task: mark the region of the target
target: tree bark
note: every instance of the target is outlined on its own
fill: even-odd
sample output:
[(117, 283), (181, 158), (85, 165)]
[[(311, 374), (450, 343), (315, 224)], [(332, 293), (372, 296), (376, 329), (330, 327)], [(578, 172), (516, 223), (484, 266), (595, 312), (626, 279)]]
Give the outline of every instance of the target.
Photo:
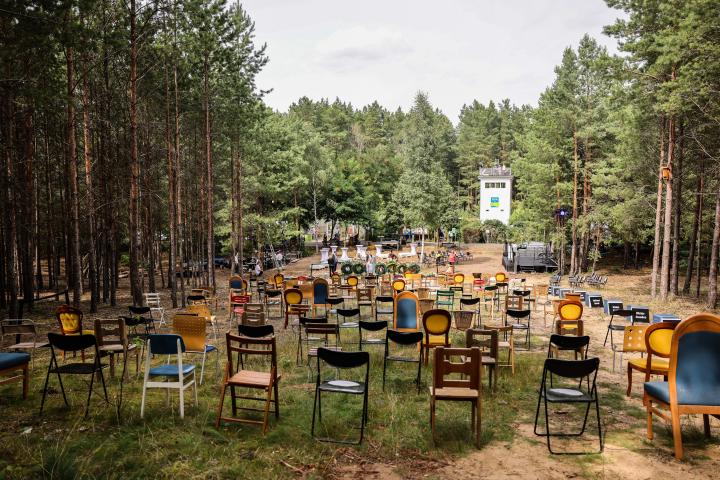
[(205, 148), (207, 175), (207, 200), (206, 204), (207, 212), (207, 244), (208, 276), (208, 286), (215, 286), (214, 239), (214, 220), (213, 215), (214, 211), (213, 200), (214, 187), (213, 176), (212, 144), (211, 137), (210, 95), (209, 82), (209, 59), (206, 53), (204, 65), (205, 120)]
[(75, 135), (74, 84), (74, 52), (72, 47), (66, 47), (67, 76), (67, 140), (69, 175), (70, 197), (71, 231), (72, 238), (70, 242), (72, 258), (72, 277), (73, 305), (79, 309), (82, 293), (82, 279), (80, 245), (78, 178), (77, 157)]
[(720, 245), (720, 188), (719, 186), (716, 194), (715, 217), (715, 222), (713, 232), (713, 238), (710, 259), (708, 282), (708, 304), (711, 309), (715, 309), (718, 304), (717, 279), (718, 273), (718, 260)]
[(138, 154), (137, 125), (137, 42), (136, 19), (136, 0), (130, 0), (130, 85), (129, 92), (130, 114), (129, 130), (130, 138), (130, 186), (129, 209), (130, 265), (130, 279), (131, 295), (135, 305), (142, 305), (143, 301), (139, 271), (140, 238), (139, 223), (139, 188), (138, 184), (140, 173)]
[(678, 152), (677, 155), (677, 167), (672, 179), (675, 198), (674, 201), (673, 224), (672, 245), (672, 261), (670, 271), (670, 297), (673, 298), (678, 295), (679, 273), (679, 252), (681, 244), (681, 228), (682, 188), (682, 177), (683, 173), (682, 168), (684, 148), (684, 127), (682, 121), (679, 126)]
[(694, 271), (694, 265), (699, 227), (699, 218), (701, 214), (702, 202), (703, 176), (699, 174), (697, 180), (696, 199), (696, 203), (693, 223), (690, 242), (690, 248), (687, 259), (687, 265), (682, 294), (690, 294), (691, 283)]
[[(673, 213), (673, 179), (668, 179), (665, 183), (666, 190), (665, 201), (663, 243), (662, 260), (660, 278), (660, 297), (663, 301), (667, 300), (669, 288), (669, 279), (671, 252), (672, 219)], [(668, 123), (668, 137), (667, 160), (666, 166), (672, 173), (675, 151), (675, 118), (671, 117)]]
[(570, 274), (573, 275), (578, 272), (577, 243), (577, 231), (578, 213), (577, 209), (578, 205), (577, 191), (578, 185), (578, 145), (577, 132), (573, 131), (574, 168), (573, 181), (573, 196), (572, 229), (571, 263), (570, 268)]
[(659, 157), (658, 180), (655, 215), (655, 225), (653, 255), (653, 262), (651, 278), (651, 297), (657, 297), (657, 283), (660, 267), (660, 259), (662, 240), (662, 199), (663, 189), (662, 168), (665, 163), (665, 149), (664, 145), (665, 119), (661, 120), (659, 148)]
[(86, 190), (85, 197), (86, 201), (89, 249), (89, 259), (88, 278), (91, 295), (90, 312), (95, 313), (97, 309), (99, 290), (96, 284), (96, 266), (97, 262), (96, 249), (95, 209), (92, 176), (92, 160), (91, 141), (90, 120), (89, 107), (90, 109), (88, 75), (88, 59), (83, 56), (83, 69), (82, 73), (83, 77), (82, 81), (83, 85), (82, 97), (83, 119), (83, 148), (85, 168), (85, 182)]

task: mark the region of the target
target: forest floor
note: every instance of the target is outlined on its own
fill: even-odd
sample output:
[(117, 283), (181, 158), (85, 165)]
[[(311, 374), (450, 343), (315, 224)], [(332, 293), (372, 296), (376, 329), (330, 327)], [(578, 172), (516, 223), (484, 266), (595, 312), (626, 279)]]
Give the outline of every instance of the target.
[[(224, 339), (220, 338), (220, 369), (212, 355), (207, 362), (204, 384), (198, 388), (199, 407), (187, 399), (185, 420), (178, 417), (177, 397), (166, 407), (163, 393), (150, 390), (144, 420), (139, 416), (142, 380), (135, 375), (134, 357), (128, 363), (130, 375), (120, 390), (119, 375), (108, 381), (110, 407), (95, 395), (87, 418), (82, 417), (87, 387), (83, 381), (70, 380), (65, 384), (72, 407), (65, 409), (56, 379), (50, 378), (51, 389), (43, 416), (38, 415), (49, 355), (44, 351), (35, 353), (29, 400), (22, 401), (18, 383), (0, 387), (0, 478), (171, 478), (455, 478), (519, 478), (523, 479), (568, 478), (716, 478), (720, 467), (719, 421), (711, 420), (715, 438), (705, 440), (697, 417), (683, 417), (684, 462), (673, 459), (671, 430), (660, 420), (655, 420), (655, 441), (646, 441), (641, 375), (635, 374), (631, 398), (625, 397), (626, 371), (622, 366), (612, 370), (612, 351), (602, 345), (608, 320), (599, 309), (585, 309), (585, 332), (592, 337), (589, 354), (602, 359), (598, 379), (605, 452), (578, 456), (549, 455), (544, 439), (533, 434), (533, 421), (549, 331), (541, 307), (533, 315), (533, 349), (517, 352), (516, 374), (501, 370), (496, 393), (486, 389), (483, 393), (481, 449), (474, 448), (469, 428), (469, 408), (464, 405), (438, 405), (438, 445), (431, 440), (429, 425), (429, 401), (426, 391), (432, 367), (423, 368), (423, 387), (419, 394), (412, 382), (412, 367), (394, 365), (389, 369), (386, 391), (382, 392), (382, 352), (376, 348), (371, 353), (369, 422), (362, 446), (348, 447), (316, 442), (310, 434), (314, 387), (311, 370), (295, 363), (296, 336), (290, 329), (282, 331), (279, 317), (271, 319), (278, 332), (280, 383), (280, 420), (271, 419), (269, 431), (264, 437), (256, 426), (230, 424), (214, 429), (222, 369), (225, 363)], [(702, 305), (689, 298), (663, 303), (650, 300), (648, 271), (626, 272), (614, 268), (600, 272), (610, 277), (602, 296), (685, 317), (702, 310)], [(359, 405), (354, 399), (327, 399), (321, 433), (357, 435), (349, 426), (357, 424)], [(473, 260), (457, 267), (463, 273), (501, 271), (501, 245), (472, 245)], [(597, 450), (596, 421), (592, 412), (584, 437), (558, 441), (556, 448)], [(231, 328), (227, 306), (227, 271), (219, 271), (217, 315), (221, 333)], [(86, 328), (94, 318), (112, 318), (125, 313), (130, 300), (125, 279), (115, 308), (101, 305), (99, 313), (85, 316)], [(578, 411), (571, 407), (551, 408), (555, 428), (577, 426)], [(42, 303), (30, 317), (42, 324), (43, 332), (55, 327), (52, 304)], [(308, 274), (311, 256), (285, 268), (288, 274)], [(548, 275), (521, 275), (529, 282), (547, 282)], [(453, 345), (463, 345), (464, 333), (453, 331)], [(173, 313), (165, 290), (166, 317)]]

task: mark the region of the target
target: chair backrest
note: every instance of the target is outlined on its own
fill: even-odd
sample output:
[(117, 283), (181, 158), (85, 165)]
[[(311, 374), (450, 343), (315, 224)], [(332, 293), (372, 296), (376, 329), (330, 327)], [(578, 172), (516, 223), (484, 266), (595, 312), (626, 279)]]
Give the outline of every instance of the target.
[(576, 300), (564, 300), (559, 303), (558, 310), (558, 314), (561, 320), (577, 320), (581, 318), (583, 313), (583, 306), (581, 302)]
[(422, 342), (423, 338), (423, 332), (417, 331), (412, 331), (402, 332), (391, 329), (388, 329), (386, 335), (387, 340), (400, 345), (413, 345)]
[(336, 311), (338, 317), (342, 317), (345, 319), (356, 317), (360, 318), (361, 313), (359, 308), (355, 308), (343, 309), (338, 308)]
[(193, 295), (189, 295), (187, 298), (187, 304), (190, 305), (199, 305), (208, 304), (207, 299), (204, 295), (200, 294), (197, 294)]
[(394, 320), (393, 329), (400, 331), (419, 330), (419, 301), (414, 292), (404, 291), (397, 294), (394, 300)]
[(342, 282), (342, 278), (341, 277), (338, 273), (335, 273), (331, 275), (331, 284), (334, 286), (340, 286)]
[(656, 356), (663, 358), (670, 358), (671, 352), (672, 338), (675, 330), (678, 324), (675, 322), (660, 322), (648, 326), (645, 331), (645, 344), (648, 355), (648, 364), (650, 364), (650, 356)]
[(489, 356), (496, 359), (498, 358), (499, 345), (498, 334), (498, 329), (476, 329), (472, 328), (467, 330), (466, 331), (466, 348), (478, 347)]
[(392, 285), (393, 291), (397, 294), (404, 291), (405, 289), (406, 284), (404, 280), (400, 278), (393, 280)]
[(302, 303), (303, 298), (303, 294), (301, 290), (297, 288), (289, 288), (284, 291), (284, 297), (286, 306), (297, 305)]
[[(554, 346), (562, 350), (579, 350), (584, 348), (586, 352), (590, 341), (590, 336), (551, 334), (549, 344), (550, 347)], [(552, 349), (552, 348), (548, 348), (548, 357)]]
[(317, 351), (318, 359), (318, 371), (321, 360), (325, 362), (332, 367), (337, 368), (348, 369), (357, 368), (366, 365), (369, 369), (369, 353), (364, 351), (354, 351), (350, 352), (342, 351), (338, 351), (322, 347), (319, 347)]
[(186, 313), (193, 314), (198, 315), (196, 316), (203, 317), (207, 321), (211, 321), (211, 313), (208, 305), (202, 304), (197, 305), (188, 305), (186, 308)]
[(231, 375), (235, 373), (233, 362), (234, 354), (247, 356), (270, 357), (271, 363), (271, 374), (275, 379), (277, 370), (277, 361), (276, 340), (274, 335), (258, 337), (251, 336), (235, 335), (228, 332), (226, 336), (228, 371)]
[(357, 286), (359, 282), (359, 278), (355, 275), (349, 275), (346, 280), (347, 285), (352, 286), (350, 287), (355, 287)]
[(455, 293), (451, 290), (438, 290), (436, 294), (437, 298), (437, 304), (450, 304), (454, 303), (454, 299)]
[(327, 304), (327, 299), (329, 295), (329, 288), (328, 283), (325, 279), (319, 278), (313, 279), (312, 289), (313, 305), (323, 305)]
[(279, 289), (283, 289), (284, 279), (284, 275), (280, 273), (276, 273), (273, 277), (273, 282), (275, 286), (275, 288)]
[(378, 331), (387, 328), (388, 324), (387, 320), (371, 321), (361, 320), (358, 322), (359, 330), (374, 331)]
[[(377, 295), (374, 300), (376, 308), (381, 305), (384, 304), (393, 304), (395, 299), (391, 296), (387, 295)], [(386, 306), (388, 305), (383, 305)]]
[(421, 314), (423, 314), (428, 311), (433, 309), (435, 306), (435, 300), (434, 300), (430, 298), (422, 298), (424, 299), (419, 299), (420, 309)]
[(565, 335), (582, 336), (584, 332), (584, 324), (583, 320), (570, 320), (558, 319), (555, 324), (555, 333), (558, 335)]
[(672, 340), (669, 376), (669, 388), (671, 404), (678, 404), (678, 391), (683, 391), (684, 403), (718, 406), (720, 401), (716, 393), (720, 387), (720, 316), (707, 313), (702, 313), (691, 316), (680, 323), (676, 329)]
[(524, 305), (524, 297), (517, 295), (507, 295), (505, 298), (505, 310), (522, 310)]
[(268, 324), (264, 325), (248, 325), (242, 324), (238, 326), (238, 332), (240, 336), (256, 338), (264, 337), (274, 335), (274, 329), (273, 325)]
[(22, 319), (8, 319), (0, 321), (0, 334), (3, 338), (6, 335), (31, 335), (36, 338), (37, 332), (36, 325), (32, 320)]
[(478, 297), (475, 297), (471, 298), (460, 298), (460, 308), (462, 311), (463, 307), (467, 307), (473, 309), (474, 306), (476, 309), (480, 302), (480, 298)]
[(128, 346), (128, 340), (125, 322), (122, 317), (117, 319), (96, 319), (94, 322), (94, 330), (96, 339), (98, 346), (111, 345), (117, 345)]
[(148, 314), (148, 315), (152, 316), (152, 311), (150, 307), (148, 306), (129, 306), (128, 309), (131, 315), (134, 316), (140, 316)]
[(160, 298), (160, 294), (155, 292), (148, 293), (144, 293), (145, 302), (148, 307), (155, 308), (160, 308), (162, 307)]
[(97, 341), (95, 335), (89, 334), (67, 335), (50, 332), (48, 334), (48, 340), (52, 348), (67, 352), (74, 352), (86, 349), (94, 346), (97, 347)]
[[(587, 377), (594, 373), (596, 377), (600, 361), (598, 357), (593, 358), (577, 360), (569, 360), (553, 358), (547, 358), (544, 365), (543, 382), (545, 384), (545, 380), (548, 373), (562, 377), (575, 379)], [(593, 388), (594, 390), (595, 380), (593, 377)]]
[(245, 312), (252, 313), (263, 313), (265, 310), (265, 306), (261, 303), (248, 303), (243, 306), (245, 307), (244, 308)]
[(76, 335), (82, 332), (83, 312), (69, 305), (60, 305), (55, 311), (56, 318), (58, 321), (61, 333), (65, 335)]
[(449, 311), (442, 309), (433, 309), (423, 314), (423, 328), (426, 334), (426, 338), (429, 344), (433, 340), (438, 340), (444, 337), (445, 343), (448, 343), (449, 337), (449, 332), (451, 324), (451, 315)]
[(623, 352), (646, 352), (645, 337), (646, 325), (634, 325), (632, 326), (626, 326), (624, 331), (623, 344)]
[(173, 331), (182, 337), (185, 347), (188, 351), (199, 352), (204, 352), (207, 340), (207, 323), (205, 319), (197, 316), (177, 314), (173, 319)]
[(454, 310), (453, 315), (455, 322), (455, 328), (462, 330), (466, 330), (472, 327), (473, 320), (474, 316), (474, 311), (470, 310)]
[(504, 282), (508, 279), (507, 275), (503, 272), (497, 272), (495, 276), (495, 280), (500, 283)]
[(236, 290), (247, 291), (247, 281), (238, 275), (232, 275), (229, 280), (229, 288), (232, 290)]
[(518, 320), (522, 319), (527, 318), (529, 322), (531, 312), (532, 311), (528, 309), (522, 310), (515, 310), (511, 309), (506, 311), (507, 317), (511, 317)]
[(252, 298), (248, 295), (242, 294), (238, 294), (238, 291), (232, 291), (230, 297), (230, 302), (232, 306), (239, 305), (244, 305), (250, 302)]
[(429, 298), (430, 294), (430, 289), (427, 287), (420, 287), (416, 289), (416, 291), (417, 295), (420, 300)]
[(357, 288), (357, 301), (360, 302), (362, 301), (367, 302), (372, 302), (372, 293), (373, 289), (369, 287), (359, 287), (361, 288)]
[[(150, 334), (148, 337), (149, 351), (151, 354), (160, 355), (174, 355), (187, 351), (182, 336), (175, 334)], [(178, 351), (178, 342), (179, 340), (180, 351)]]
[[(480, 391), (481, 387), (480, 380), (481, 368), (481, 351), (479, 347), (465, 348), (447, 348), (440, 346), (435, 349), (434, 357), (433, 376), (433, 385), (434, 389), (449, 387), (456, 388), (463, 388)], [(462, 378), (445, 378), (452, 374), (461, 374)]]
[(242, 313), (241, 323), (245, 325), (252, 325), (256, 326), (265, 325), (265, 312), (261, 310), (262, 311), (249, 311), (247, 310)]
[(464, 274), (460, 273), (455, 273), (453, 279), (455, 284), (463, 284), (464, 282), (465, 277)]
[(564, 299), (570, 301), (581, 302), (581, 294), (577, 293), (571, 293), (567, 292), (569, 293), (565, 293)]

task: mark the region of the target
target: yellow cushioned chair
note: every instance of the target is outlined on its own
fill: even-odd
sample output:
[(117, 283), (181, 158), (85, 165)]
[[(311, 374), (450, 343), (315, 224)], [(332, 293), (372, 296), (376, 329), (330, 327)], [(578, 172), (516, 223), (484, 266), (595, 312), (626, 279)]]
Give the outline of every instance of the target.
[(423, 343), (423, 347), (425, 352), (425, 363), (427, 364), (429, 360), (429, 350), (439, 346), (449, 347), (451, 345), (449, 339), (449, 333), (451, 325), (451, 315), (449, 311), (442, 309), (433, 309), (423, 313), (423, 326), (425, 333), (425, 338)]
[(626, 393), (627, 397), (631, 395), (633, 369), (645, 373), (645, 381), (650, 381), (650, 375), (663, 375), (666, 379), (669, 369), (669, 361), (673, 332), (678, 323), (672, 322), (660, 322), (647, 327), (645, 331), (645, 347), (648, 354), (646, 358), (637, 358), (629, 360), (627, 373), (628, 377), (628, 385)]

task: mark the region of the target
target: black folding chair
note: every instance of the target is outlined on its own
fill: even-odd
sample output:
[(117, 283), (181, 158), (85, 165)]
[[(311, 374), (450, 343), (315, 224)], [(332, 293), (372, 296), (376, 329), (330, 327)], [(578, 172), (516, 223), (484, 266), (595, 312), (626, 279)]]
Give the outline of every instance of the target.
[[(596, 452), (556, 452), (552, 450), (550, 437), (575, 437), (583, 435), (585, 430), (591, 405), (595, 403), (600, 449), (598, 453), (603, 452), (603, 443), (599, 405), (596, 382), (597, 373), (599, 368), (599, 358), (595, 357), (590, 359), (576, 360), (565, 360), (550, 358), (545, 360), (541, 385), (538, 400), (534, 425), (534, 433), (539, 436), (546, 436), (548, 450), (553, 454), (584, 454)], [(587, 406), (580, 432), (569, 432), (551, 433), (549, 421), (548, 403), (579, 404), (585, 403)], [(548, 375), (580, 380), (577, 388), (559, 387), (548, 386)], [(541, 401), (544, 405), (545, 423), (545, 432), (538, 432), (538, 424)], [(588, 377), (588, 386), (587, 392), (582, 389), (583, 380)], [(589, 376), (592, 376), (592, 383), (589, 382)]]
[(480, 308), (480, 297), (466, 298), (462, 297), (464, 298), (460, 298), (460, 310), (469, 310), (473, 312), (475, 319), (474, 317), (473, 327), (478, 327), (482, 325), (481, 313)]
[(360, 320), (358, 323), (359, 336), (358, 347), (361, 352), (363, 349), (363, 345), (385, 345), (385, 338), (369, 336), (364, 336), (362, 332), (377, 332), (388, 328), (388, 322), (384, 320), (378, 321), (366, 321)]
[[(317, 371), (315, 395), (312, 418), (311, 435), (319, 441), (349, 444), (360, 444), (363, 438), (364, 430), (368, 417), (368, 406), (369, 352), (343, 352), (320, 347), (317, 351)], [(328, 437), (315, 437), (315, 418), (317, 410), (319, 422), (322, 422), (322, 413), (321, 398), (322, 392), (347, 394), (352, 395), (361, 395), (363, 399), (360, 430), (360, 437), (357, 442), (341, 439), (336, 439)], [(331, 367), (342, 370), (365, 368), (365, 374), (364, 381), (354, 381), (334, 379), (330, 380), (323, 380), (321, 366), (324, 362)]]
[(627, 319), (633, 317), (633, 313), (631, 310), (623, 309), (616, 309), (618, 310), (611, 311), (611, 315), (607, 330), (606, 335), (603, 346), (605, 346), (609, 336), (612, 346), (613, 342), (613, 331), (624, 331), (626, 324), (615, 324), (615, 317), (619, 317)]
[(570, 351), (575, 353), (575, 360), (580, 353), (580, 359), (586, 359), (590, 340), (590, 336), (582, 336), (566, 335), (552, 334), (549, 342), (547, 358), (555, 358), (562, 351)]
[(390, 316), (391, 320), (394, 313), (394, 300), (392, 296), (386, 296), (380, 295), (375, 297), (375, 317), (377, 321), (381, 315)]
[[(530, 325), (531, 319), (531, 309), (523, 310), (518, 310), (508, 309), (506, 312), (506, 325), (511, 325), (514, 330), (524, 330), (526, 333), (526, 349), (530, 350), (531, 346), (530, 339), (531, 329)], [(513, 323), (508, 324), (508, 317), (514, 319), (509, 321)], [(523, 322), (524, 319), (526, 323)]]
[[(126, 326), (133, 329), (133, 334), (138, 334), (136, 327), (143, 326), (145, 330), (145, 334), (156, 333), (156, 328), (151, 308), (147, 306), (129, 306), (130, 317), (123, 317), (126, 319)], [(127, 320), (129, 318), (133, 320)], [(142, 338), (146, 340), (146, 337)]]
[[(53, 373), (57, 375), (65, 404), (69, 407), (61, 375), (90, 375), (90, 380), (85, 412), (85, 416), (87, 416), (94, 383), (95, 375), (98, 374), (102, 383), (105, 399), (109, 404), (106, 386), (102, 370), (108, 366), (100, 363), (100, 356), (95, 335), (90, 334), (72, 335), (64, 335), (56, 333), (48, 333), (48, 338), (51, 350), (51, 357), (44, 386), (40, 410), (40, 414), (42, 414), (47, 393), (50, 375)], [(92, 347), (95, 351), (93, 363), (69, 363), (59, 366), (57, 360), (55, 349), (64, 352), (74, 352), (81, 351)]]
[[(418, 392), (420, 392), (420, 385), (422, 362), (424, 353), (423, 346), (424, 333), (420, 331), (400, 332), (389, 328), (386, 333), (385, 348), (385, 353), (383, 361), (383, 392), (385, 389), (385, 385), (387, 362), (395, 362), (418, 363), (418, 369), (416, 381)], [(406, 347), (419, 344), (420, 348), (418, 348), (419, 356), (415, 358), (409, 356), (396, 354), (391, 354), (390, 347), (391, 342), (398, 345)]]
[(303, 340), (309, 346), (310, 342), (319, 342), (323, 340), (322, 338), (309, 336), (307, 333), (303, 334), (308, 324), (325, 324), (328, 322), (327, 317), (307, 317), (301, 316), (299, 320), (298, 339), (298, 343), (296, 351), (296, 364), (299, 365), (303, 355)]

